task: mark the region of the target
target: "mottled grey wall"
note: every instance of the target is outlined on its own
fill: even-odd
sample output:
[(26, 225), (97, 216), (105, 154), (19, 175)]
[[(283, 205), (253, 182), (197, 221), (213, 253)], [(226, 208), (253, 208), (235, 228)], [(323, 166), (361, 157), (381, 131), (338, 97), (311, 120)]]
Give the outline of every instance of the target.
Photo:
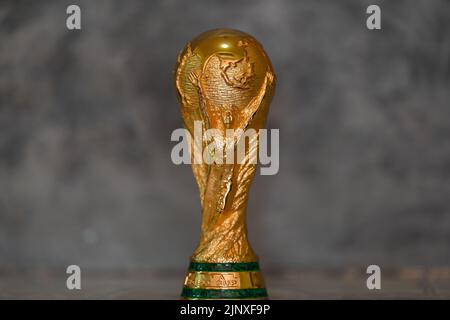
[[(269, 115), (268, 128), (281, 128), (280, 173), (275, 176), (258, 176), (251, 191), (249, 208), (250, 238), (265, 267), (338, 266), (376, 263), (385, 266), (450, 264), (450, 1), (445, 1), (140, 1), (0, 1), (0, 267), (56, 267), (73, 263), (93, 267), (117, 267), (184, 268), (198, 240), (200, 220), (199, 199), (190, 166), (174, 166), (170, 159), (172, 130), (182, 125), (172, 85), (172, 69), (179, 51), (187, 41), (205, 30), (218, 27), (232, 27), (248, 32), (261, 41), (272, 60), (278, 79), (277, 92)], [(66, 6), (73, 3), (81, 4), (83, 30), (76, 33), (65, 28)], [(365, 28), (366, 6), (373, 3), (382, 5), (382, 31), (370, 31)]]

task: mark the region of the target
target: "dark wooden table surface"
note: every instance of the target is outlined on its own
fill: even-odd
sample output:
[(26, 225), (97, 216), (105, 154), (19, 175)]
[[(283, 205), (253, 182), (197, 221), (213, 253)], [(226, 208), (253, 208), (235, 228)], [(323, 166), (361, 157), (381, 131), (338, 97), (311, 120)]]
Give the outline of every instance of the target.
[[(382, 270), (381, 290), (368, 290), (366, 286), (367, 275), (364, 270), (352, 269), (338, 270), (301, 270), (269, 272), (264, 273), (269, 294), (271, 299), (450, 299), (450, 268), (405, 268), (401, 269)], [(66, 285), (67, 275), (64, 270), (43, 270), (0, 270), (0, 299), (178, 299), (184, 275), (184, 271), (164, 272), (154, 272), (146, 270), (109, 271), (95, 270), (82, 270), (82, 290), (67, 290)]]

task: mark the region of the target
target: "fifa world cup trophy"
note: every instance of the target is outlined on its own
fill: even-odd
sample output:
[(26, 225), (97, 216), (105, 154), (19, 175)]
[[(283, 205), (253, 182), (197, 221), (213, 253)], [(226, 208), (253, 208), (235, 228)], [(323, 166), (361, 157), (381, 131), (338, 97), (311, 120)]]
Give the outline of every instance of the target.
[[(189, 139), (192, 168), (199, 189), (202, 212), (201, 234), (199, 244), (192, 256), (182, 291), (182, 297), (188, 299), (263, 299), (268, 296), (256, 256), (248, 241), (246, 222), (246, 211), (249, 189), (256, 169), (259, 144), (258, 134), (260, 129), (264, 128), (270, 103), (275, 87), (275, 77), (270, 60), (259, 42), (248, 34), (233, 29), (217, 29), (203, 33), (187, 44), (180, 54), (175, 68), (174, 77), (177, 96), (181, 106), (181, 113), (184, 125), (193, 138)], [(244, 134), (249, 130), (257, 133), (252, 135)], [(245, 148), (238, 148), (242, 141)]]

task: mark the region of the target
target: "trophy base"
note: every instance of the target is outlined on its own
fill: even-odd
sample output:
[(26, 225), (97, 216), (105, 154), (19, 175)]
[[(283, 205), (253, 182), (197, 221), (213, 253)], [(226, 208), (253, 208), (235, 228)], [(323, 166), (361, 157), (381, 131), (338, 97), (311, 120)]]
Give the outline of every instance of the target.
[(267, 293), (262, 275), (260, 271), (258, 262), (238, 263), (207, 263), (191, 262), (185, 280), (181, 296), (185, 299), (267, 299)]

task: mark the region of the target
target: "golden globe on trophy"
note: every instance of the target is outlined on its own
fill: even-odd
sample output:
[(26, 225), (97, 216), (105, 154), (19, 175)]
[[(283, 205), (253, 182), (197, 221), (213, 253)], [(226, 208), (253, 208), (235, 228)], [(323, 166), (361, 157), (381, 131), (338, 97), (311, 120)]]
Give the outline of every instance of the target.
[[(270, 103), (275, 87), (275, 76), (269, 59), (263, 48), (255, 38), (243, 32), (229, 29), (217, 29), (203, 33), (187, 44), (179, 56), (174, 73), (176, 91), (181, 107), (181, 113), (184, 125), (191, 136), (189, 144), (192, 169), (199, 189), (202, 212), (201, 234), (199, 244), (192, 256), (182, 291), (182, 297), (188, 299), (267, 299), (267, 293), (257, 258), (248, 241), (246, 222), (246, 211), (249, 189), (256, 169), (259, 145), (258, 132), (264, 127)], [(249, 130), (255, 134), (246, 134)]]

